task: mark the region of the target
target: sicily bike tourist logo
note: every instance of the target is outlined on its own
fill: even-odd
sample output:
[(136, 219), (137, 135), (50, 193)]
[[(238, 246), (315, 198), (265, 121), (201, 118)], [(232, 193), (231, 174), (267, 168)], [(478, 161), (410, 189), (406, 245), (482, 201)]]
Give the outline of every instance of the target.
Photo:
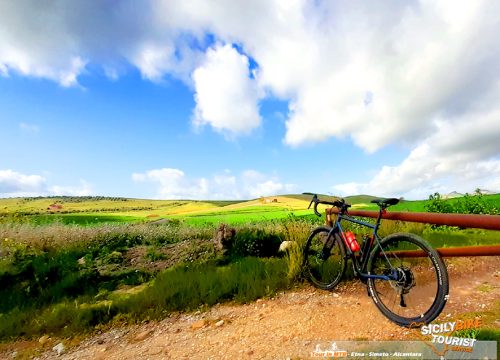
[[(419, 328), (417, 333), (423, 342), (430, 347), (433, 352), (441, 358), (444, 358), (449, 351), (453, 352), (472, 353), (477, 340), (475, 338), (475, 334), (482, 325), (482, 320), (478, 318), (474, 319), (466, 319), (440, 323), (432, 323)], [(415, 323), (415, 327), (419, 326)]]

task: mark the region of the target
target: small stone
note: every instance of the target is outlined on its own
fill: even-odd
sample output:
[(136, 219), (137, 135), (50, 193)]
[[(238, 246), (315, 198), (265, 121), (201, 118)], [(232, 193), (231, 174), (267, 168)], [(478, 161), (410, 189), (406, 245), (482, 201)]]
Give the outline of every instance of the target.
[(338, 298), (340, 297), (340, 295), (336, 293), (333, 293), (333, 297)]
[(146, 339), (151, 333), (151, 331), (150, 330), (146, 330), (136, 335), (137, 336), (133, 339), (136, 341), (142, 341)]
[(78, 260), (78, 264), (81, 265), (85, 265), (86, 262), (84, 258), (83, 257), (79, 259)]
[(222, 320), (218, 321), (215, 325), (216, 327), (220, 327), (224, 324), (224, 320)]
[(247, 356), (248, 355), (250, 356), (254, 354), (254, 351), (252, 350), (248, 350), (247, 352)]
[(39, 340), (38, 340), (41, 345), (45, 345), (49, 340), (51, 338), (47, 335), (42, 336)]
[(104, 343), (104, 340), (103, 339), (99, 339), (98, 341), (97, 339), (97, 344), (99, 344), (100, 345)]
[(58, 356), (64, 353), (66, 349), (63, 343), (61, 343), (63, 342), (59, 343), (52, 348), (52, 350), (56, 352)]
[(291, 249), (293, 245), (292, 241), (284, 241), (280, 244), (278, 252), (286, 252)]
[(207, 325), (207, 321), (205, 320), (201, 320), (197, 321), (191, 325), (191, 329), (194, 330), (198, 330), (205, 327)]
[(160, 354), (162, 352), (162, 348), (153, 348), (148, 351), (148, 354), (152, 356)]

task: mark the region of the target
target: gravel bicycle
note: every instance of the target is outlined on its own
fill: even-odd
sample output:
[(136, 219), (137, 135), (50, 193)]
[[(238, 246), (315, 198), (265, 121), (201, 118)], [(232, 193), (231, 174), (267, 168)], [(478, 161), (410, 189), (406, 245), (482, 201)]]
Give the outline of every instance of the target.
[[(427, 324), (436, 318), (442, 311), (448, 298), (449, 284), (446, 267), (440, 256), (426, 241), (414, 234), (408, 233), (395, 233), (381, 239), (378, 234), (382, 216), (389, 206), (398, 204), (399, 198), (377, 199), (371, 201), (379, 206), (379, 215), (374, 225), (349, 216), (348, 211), (350, 205), (343, 199), (332, 201), (322, 201), (314, 194), (309, 207), (314, 203), (314, 214), (321, 216), (317, 209), (318, 204), (330, 205), (338, 208), (338, 215), (333, 227), (321, 226), (314, 229), (310, 234), (304, 248), (304, 268), (306, 275), (313, 284), (320, 289), (331, 290), (340, 282), (346, 271), (347, 261), (351, 259), (355, 276), (367, 285), (368, 294), (378, 308), (387, 318), (401, 326), (412, 327)], [(371, 235), (364, 235), (361, 244), (352, 232), (342, 230), (341, 221), (347, 221), (373, 230)]]

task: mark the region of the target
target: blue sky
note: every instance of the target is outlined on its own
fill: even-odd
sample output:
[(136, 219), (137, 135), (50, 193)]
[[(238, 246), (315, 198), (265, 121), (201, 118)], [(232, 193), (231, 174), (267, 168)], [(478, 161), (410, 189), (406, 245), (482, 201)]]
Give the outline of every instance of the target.
[(500, 90), (499, 46), (493, 35), (500, 30), (493, 14), (499, 13), (490, 2), (472, 4), (470, 9), (457, 10), (449, 2), (383, 2), (375, 9), (369, 3), (292, 1), (288, 2), (256, 1), (249, 7), (240, 1), (218, 1), (207, 10), (205, 2), (143, 1), (140, 7), (133, 1), (97, 6), (78, 1), (55, 1), (48, 5), (33, 1), (3, 2), (0, 10), (0, 196), (77, 195), (100, 195), (145, 198), (246, 199), (275, 194), (310, 191), (344, 196), (362, 193), (422, 199), (434, 192), (473, 191), (477, 188), (500, 192), (500, 106), (497, 101)]

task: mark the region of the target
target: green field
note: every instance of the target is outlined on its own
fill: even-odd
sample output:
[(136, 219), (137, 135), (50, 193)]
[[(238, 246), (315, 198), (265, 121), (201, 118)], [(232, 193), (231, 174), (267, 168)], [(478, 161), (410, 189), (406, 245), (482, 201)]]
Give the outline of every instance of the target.
[[(224, 223), (234, 224), (251, 223), (286, 218), (291, 215), (301, 217), (313, 214), (312, 209), (307, 209), (311, 195), (294, 195), (274, 196), (246, 201), (202, 201), (180, 200), (154, 200), (100, 197), (61, 197), (39, 198), (20, 198), (0, 199), (0, 222), (28, 222), (36, 224), (45, 224), (55, 222), (66, 224), (88, 225), (106, 223), (126, 223), (147, 222), (162, 219), (170, 219), (198, 225)], [(407, 201), (403, 199), (400, 203), (390, 208), (390, 211), (400, 211), (425, 212), (430, 200)], [(353, 209), (367, 209), (376, 210), (377, 206), (369, 202), (376, 197), (367, 195), (345, 197), (347, 202), (351, 204)], [(482, 196), (484, 203), (500, 210), (500, 194)], [(463, 198), (456, 198), (445, 201), (450, 204), (458, 204)], [(320, 199), (330, 201), (337, 199), (331, 196), (319, 195)], [(322, 213), (326, 207), (321, 205), (319, 208)]]

